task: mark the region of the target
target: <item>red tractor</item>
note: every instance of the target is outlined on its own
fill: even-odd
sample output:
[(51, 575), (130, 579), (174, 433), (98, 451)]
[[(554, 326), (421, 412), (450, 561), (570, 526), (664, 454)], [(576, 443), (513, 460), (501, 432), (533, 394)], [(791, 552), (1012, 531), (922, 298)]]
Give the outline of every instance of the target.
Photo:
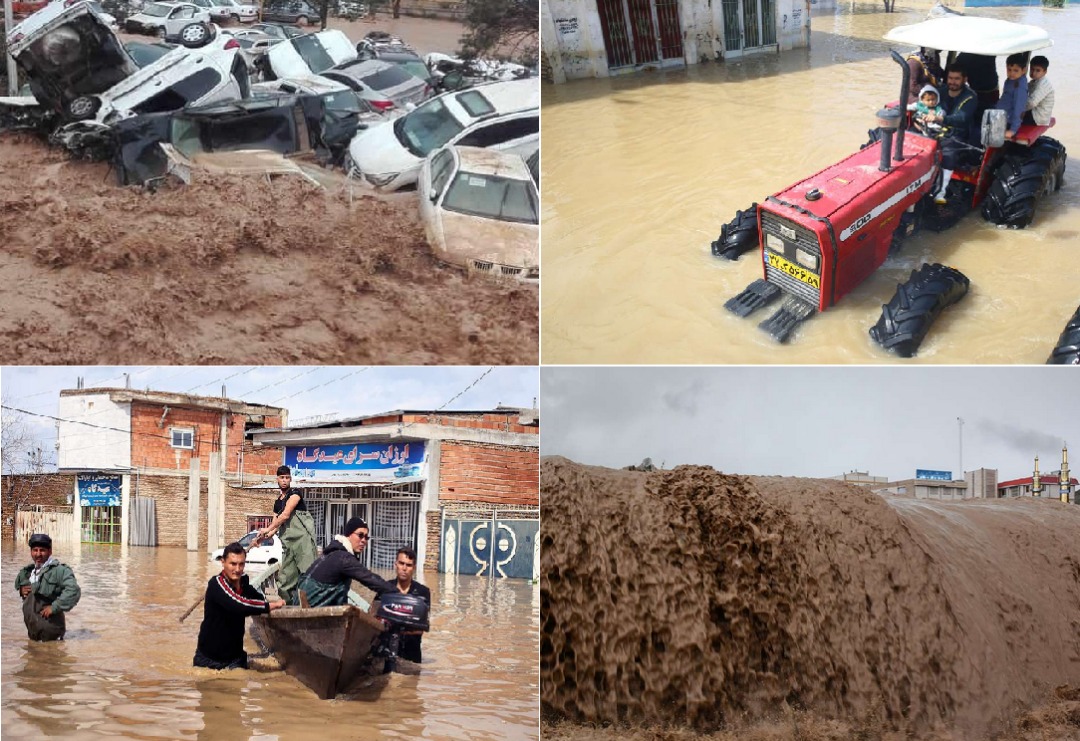
[[(862, 150), (737, 214), (712, 245), (713, 254), (731, 259), (759, 246), (764, 275), (724, 305), (742, 317), (783, 297), (777, 311), (759, 325), (780, 342), (787, 340), (800, 322), (834, 305), (876, 270), (907, 236), (922, 228), (940, 232), (980, 205), (985, 219), (999, 225), (1022, 229), (1031, 223), (1038, 200), (1062, 186), (1066, 157), (1063, 145), (1043, 135), (1050, 126), (1021, 125), (1012, 141), (1005, 143), (1004, 111), (986, 110), (981, 125), (981, 144), (969, 166), (955, 169), (943, 205), (930, 196), (941, 177), (941, 147), (937, 139), (906, 131), (908, 115), (897, 104), (878, 113), (880, 127)], [(869, 333), (878, 344), (906, 358), (914, 354), (939, 311), (967, 293), (968, 279), (955, 269), (936, 264), (924, 264), (883, 308), (881, 317)], [(1044, 31), (1034, 27), (988, 19), (951, 15), (894, 30), (916, 29), (907, 35), (935, 41), (915, 42), (928, 48), (941, 39), (971, 43), (970, 36), (987, 36), (987, 23), (999, 38), (1004, 33), (1011, 40), (1006, 53), (1044, 48), (1052, 43)], [(904, 71), (900, 100), (907, 100), (910, 69), (903, 56), (891, 52)]]

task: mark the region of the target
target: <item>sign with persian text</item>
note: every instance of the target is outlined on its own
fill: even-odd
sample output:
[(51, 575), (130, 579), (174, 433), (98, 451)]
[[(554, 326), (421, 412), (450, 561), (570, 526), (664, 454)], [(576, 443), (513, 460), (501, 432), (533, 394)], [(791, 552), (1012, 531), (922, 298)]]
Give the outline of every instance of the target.
[(420, 476), (424, 455), (424, 443), (412, 441), (404, 443), (369, 443), (346, 445), (286, 446), (284, 463), (292, 469), (294, 480), (321, 481), (370, 479), (387, 479)]

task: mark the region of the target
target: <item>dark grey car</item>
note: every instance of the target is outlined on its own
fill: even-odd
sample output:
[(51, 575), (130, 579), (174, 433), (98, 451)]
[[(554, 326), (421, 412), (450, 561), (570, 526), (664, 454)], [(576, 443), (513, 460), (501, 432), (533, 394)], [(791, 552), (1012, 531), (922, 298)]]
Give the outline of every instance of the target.
[(283, 2), (271, 2), (263, 7), (262, 21), (276, 21), (301, 25), (311, 25), (317, 23), (320, 19), (319, 9), (304, 0), (287, 0)]

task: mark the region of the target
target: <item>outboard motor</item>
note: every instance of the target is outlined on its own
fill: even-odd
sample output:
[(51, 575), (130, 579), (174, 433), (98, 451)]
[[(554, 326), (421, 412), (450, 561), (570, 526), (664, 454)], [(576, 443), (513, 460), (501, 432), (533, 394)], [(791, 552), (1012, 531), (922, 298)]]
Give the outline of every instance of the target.
[(429, 631), (429, 608), (426, 602), (420, 597), (395, 592), (379, 596), (379, 607), (375, 616), (384, 623), (387, 629), (381, 636), (379, 644), (375, 650), (375, 655), (385, 659), (383, 673), (389, 673), (396, 667), (401, 635), (403, 631)]

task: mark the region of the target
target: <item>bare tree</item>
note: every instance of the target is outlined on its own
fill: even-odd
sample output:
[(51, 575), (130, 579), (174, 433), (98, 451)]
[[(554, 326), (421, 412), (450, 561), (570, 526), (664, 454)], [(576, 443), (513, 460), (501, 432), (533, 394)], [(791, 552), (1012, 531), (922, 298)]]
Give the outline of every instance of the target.
[(2, 430), (0, 437), (0, 470), (5, 474), (13, 474), (20, 473), (26, 470), (27, 454), (32, 448), (34, 441), (33, 436), (22, 414), (13, 410), (7, 399), (3, 399), (3, 408), (0, 412), (0, 426)]

